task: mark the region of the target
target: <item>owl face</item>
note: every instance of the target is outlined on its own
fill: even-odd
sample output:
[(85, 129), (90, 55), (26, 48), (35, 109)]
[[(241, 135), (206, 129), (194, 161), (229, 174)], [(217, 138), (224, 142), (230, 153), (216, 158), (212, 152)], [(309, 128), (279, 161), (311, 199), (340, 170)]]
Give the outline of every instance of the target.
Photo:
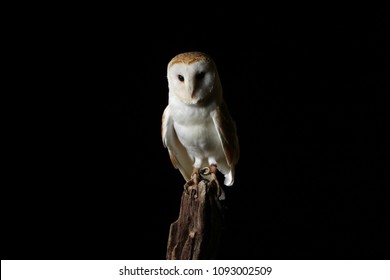
[(207, 55), (197, 52), (190, 52), (177, 55), (169, 62), (167, 72), (169, 91), (170, 96), (174, 95), (176, 97), (182, 102), (186, 104), (197, 104), (204, 100), (212, 94), (215, 87), (216, 82), (219, 82), (216, 68), (214, 63)]

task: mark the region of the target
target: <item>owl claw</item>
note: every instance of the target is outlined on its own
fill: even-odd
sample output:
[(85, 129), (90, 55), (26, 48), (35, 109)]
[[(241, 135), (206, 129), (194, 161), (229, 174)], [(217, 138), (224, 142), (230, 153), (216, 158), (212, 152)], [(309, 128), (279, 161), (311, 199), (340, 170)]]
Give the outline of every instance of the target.
[(186, 182), (184, 186), (184, 189), (187, 194), (190, 194), (189, 188), (195, 189), (195, 198), (197, 197), (198, 189), (198, 185), (200, 180), (199, 169), (194, 169), (194, 170), (191, 176), (191, 179)]
[(195, 190), (195, 194), (194, 197), (197, 198), (198, 189), (198, 185), (201, 179), (209, 180), (208, 181), (208, 183), (210, 187), (214, 188), (215, 191), (218, 198), (223, 199), (224, 194), (223, 190), (220, 185), (216, 175), (217, 169), (218, 168), (214, 165), (210, 165), (212, 166), (201, 168), (203, 169), (194, 169), (194, 170), (191, 176), (191, 179), (186, 182), (184, 186), (184, 191), (185, 189), (186, 194), (190, 195), (190, 190)]
[(217, 179), (217, 177), (215, 173), (211, 173), (211, 177), (209, 183), (210, 186), (214, 188), (215, 188), (218, 199), (222, 194), (223, 192), (221, 187)]
[(210, 166), (202, 168), (200, 171), (200, 174), (202, 178), (208, 181), (208, 183), (209, 187), (213, 188), (213, 191), (216, 191), (216, 194), (218, 198), (221, 198), (221, 195), (223, 195), (223, 191), (220, 185), (216, 175), (217, 171), (217, 166), (215, 165), (210, 165)]

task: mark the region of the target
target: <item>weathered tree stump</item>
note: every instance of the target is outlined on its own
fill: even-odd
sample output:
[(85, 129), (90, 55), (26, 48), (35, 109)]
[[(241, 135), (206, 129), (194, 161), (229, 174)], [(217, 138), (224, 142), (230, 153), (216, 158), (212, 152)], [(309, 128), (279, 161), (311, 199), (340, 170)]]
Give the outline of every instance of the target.
[(223, 209), (217, 196), (216, 189), (214, 185), (209, 184), (208, 180), (201, 180), (198, 185), (196, 191), (196, 186), (190, 187), (187, 192), (183, 190), (179, 215), (178, 219), (171, 224), (168, 241), (166, 256), (166, 260), (186, 260), (215, 259), (219, 244), (223, 227)]

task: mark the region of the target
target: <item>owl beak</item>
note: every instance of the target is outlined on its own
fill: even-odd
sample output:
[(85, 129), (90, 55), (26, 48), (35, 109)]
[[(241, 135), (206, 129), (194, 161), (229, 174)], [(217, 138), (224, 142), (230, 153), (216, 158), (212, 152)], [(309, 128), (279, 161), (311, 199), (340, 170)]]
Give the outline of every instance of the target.
[(187, 86), (187, 90), (188, 94), (190, 97), (190, 103), (192, 104), (196, 104), (198, 101), (197, 93), (197, 89), (196, 85), (192, 84), (194, 83), (189, 83)]
[(194, 87), (193, 86), (189, 86), (188, 88), (188, 92), (190, 93), (191, 98), (194, 98), (196, 92)]

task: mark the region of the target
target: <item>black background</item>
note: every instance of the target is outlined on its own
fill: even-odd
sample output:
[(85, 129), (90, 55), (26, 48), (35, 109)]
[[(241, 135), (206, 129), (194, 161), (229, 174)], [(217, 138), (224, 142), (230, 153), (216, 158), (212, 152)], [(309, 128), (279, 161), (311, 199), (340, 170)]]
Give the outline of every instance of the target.
[(384, 167), (389, 146), (385, 141), (389, 72), (388, 17), (382, 8), (301, 7), (272, 9), (264, 7), (198, 7), (154, 8), (150, 7), (119, 7), (93, 6), (51, 7), (46, 13), (42, 7), (10, 7), (5, 25), (5, 78), (4, 111), (8, 110), (4, 120), (11, 133), (5, 133), (7, 158), (2, 194), (2, 259), (164, 259), (170, 224), (177, 219), (184, 180), (172, 166), (160, 135), (161, 116), (168, 100), (166, 66), (170, 59), (180, 52), (197, 50), (206, 52), (214, 58), (220, 73), (226, 102), (237, 124), (241, 150), (235, 185), (226, 190), (226, 224), (218, 259), (388, 259), (389, 245), (388, 236), (388, 176)]

